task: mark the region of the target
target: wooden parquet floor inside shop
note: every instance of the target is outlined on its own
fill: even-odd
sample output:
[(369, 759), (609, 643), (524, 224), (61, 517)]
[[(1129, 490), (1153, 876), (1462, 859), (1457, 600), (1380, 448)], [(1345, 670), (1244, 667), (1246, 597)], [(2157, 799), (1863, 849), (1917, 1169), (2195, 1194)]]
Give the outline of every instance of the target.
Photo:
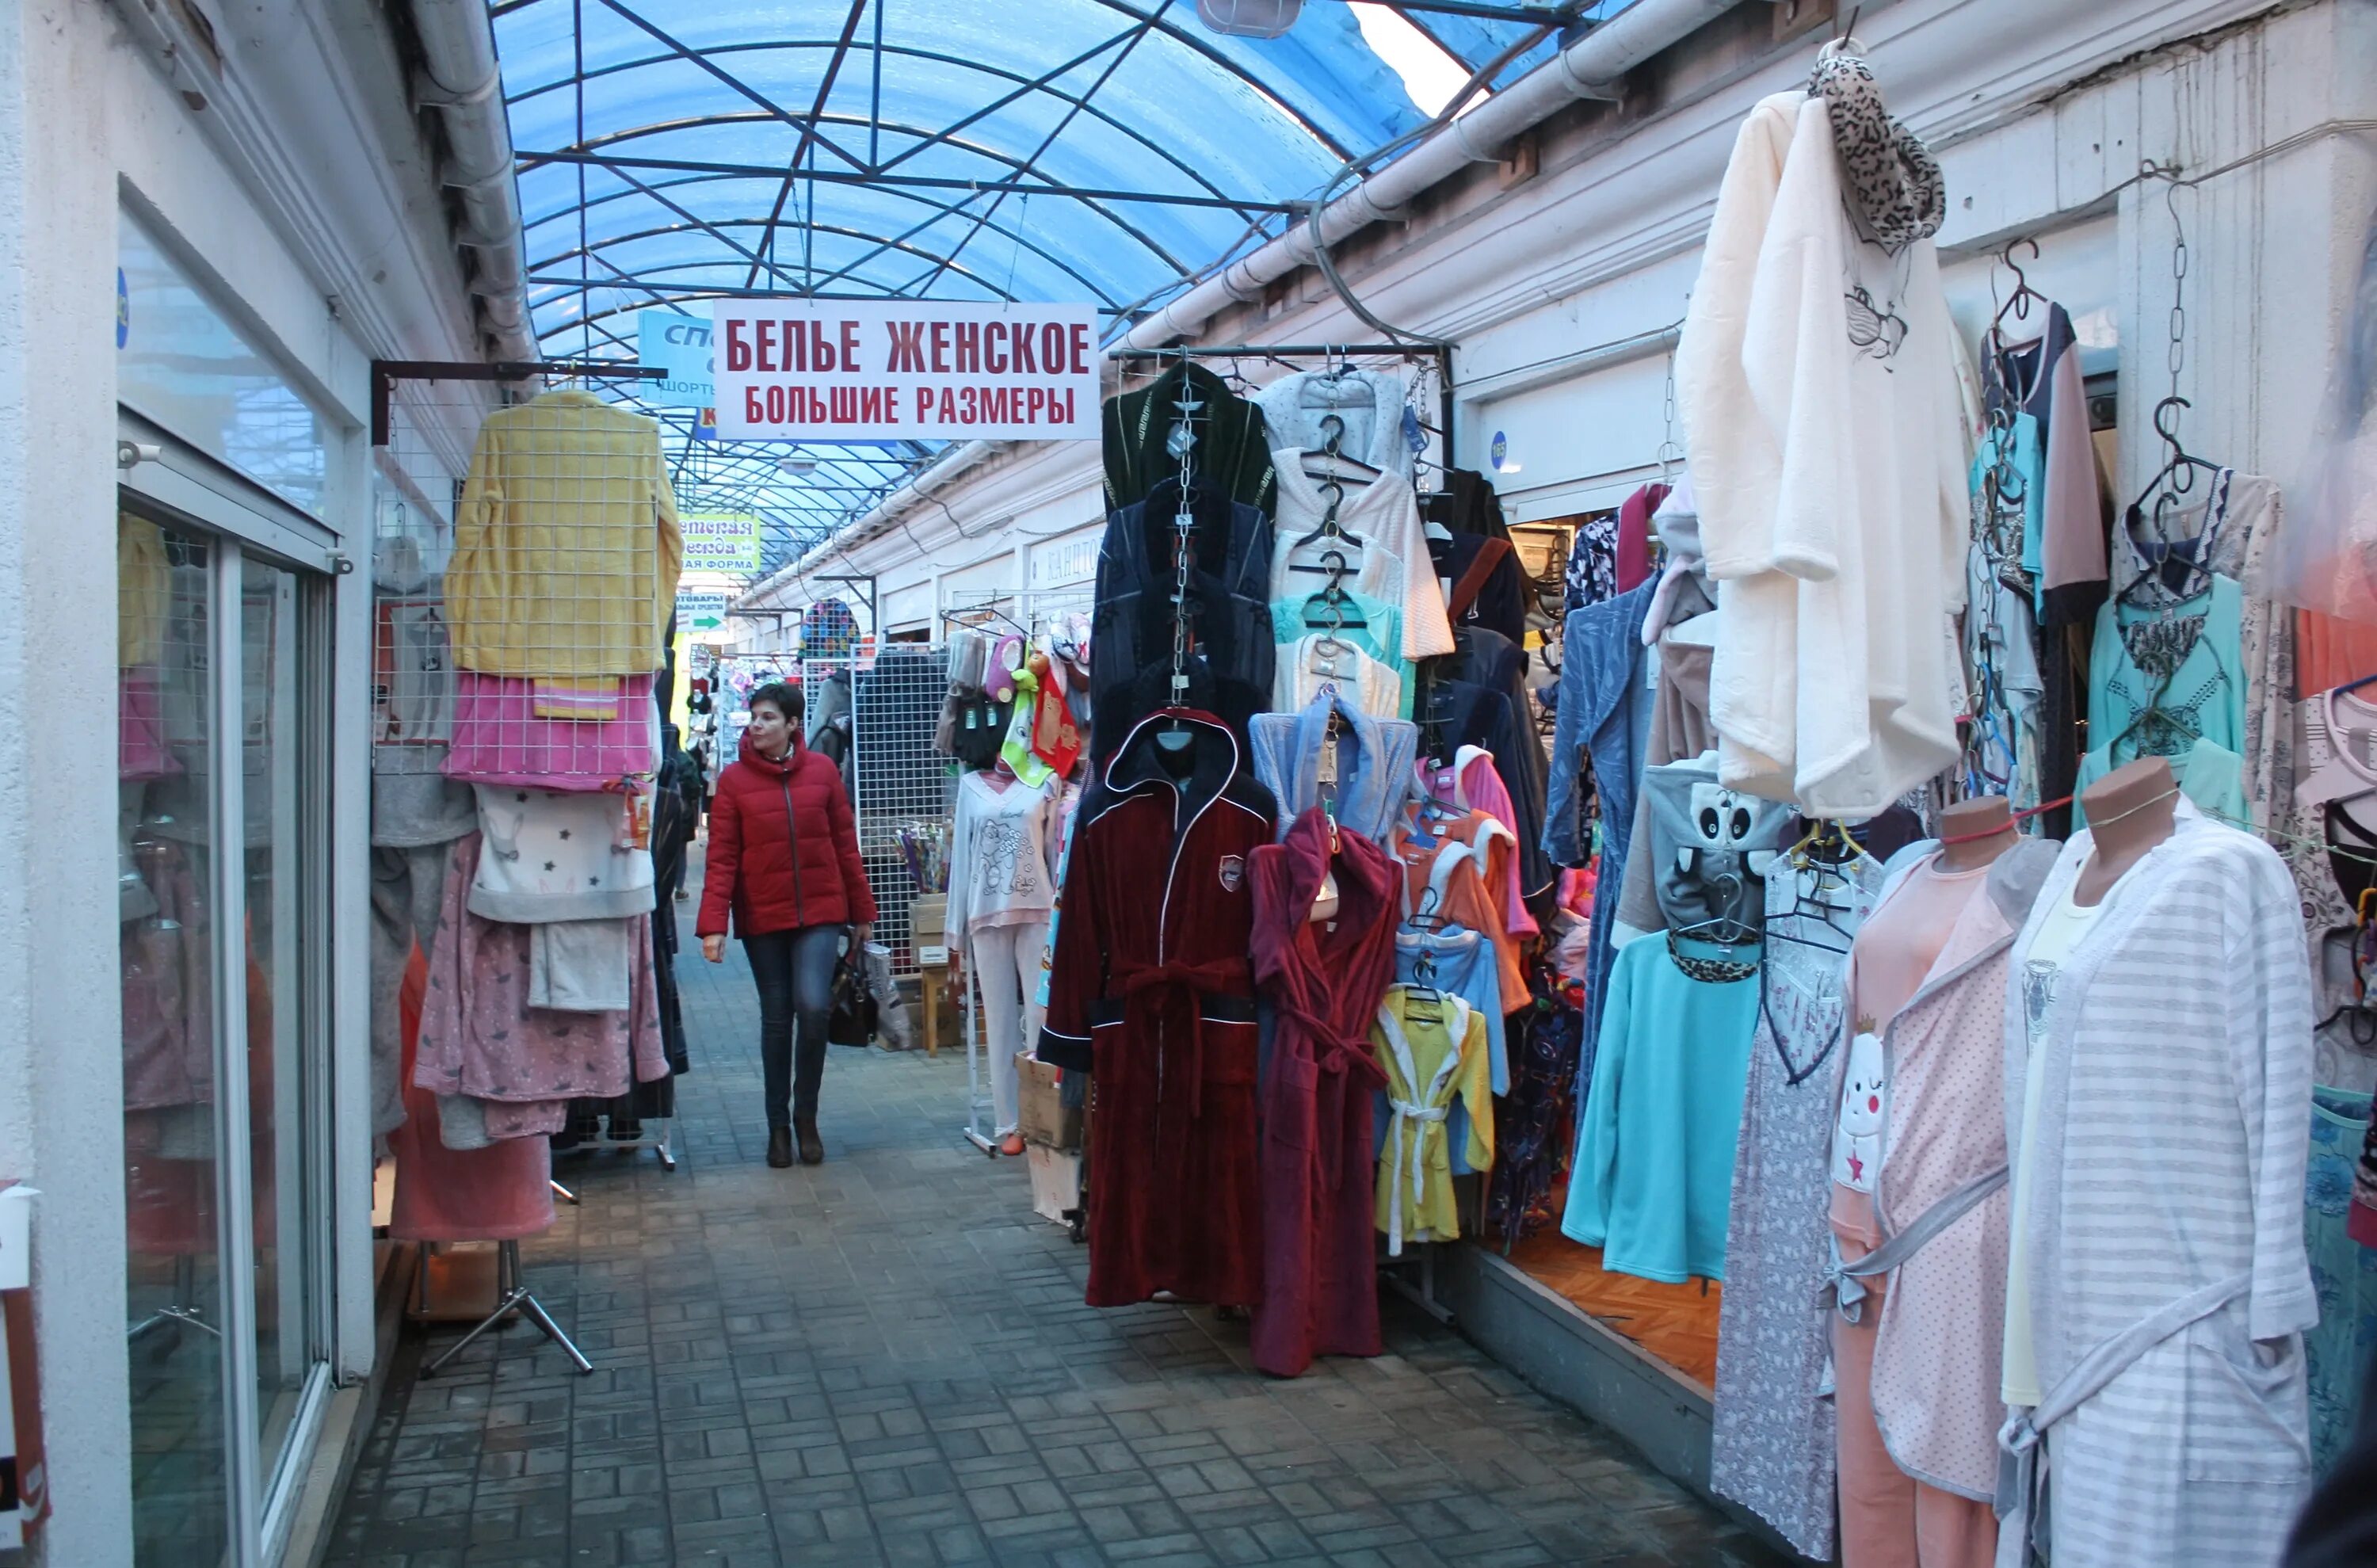
[(1325, 1361), (1299, 1381), (1270, 1380), (1250, 1370), (1245, 1324), (1163, 1303), (1102, 1312), (1082, 1305), (1086, 1253), (1030, 1211), (1024, 1160), (989, 1160), (957, 1137), (966, 1086), (962, 1055), (832, 1051), (820, 1119), (830, 1163), (811, 1170), (766, 1168), (754, 993), (735, 943), (720, 967), (701, 963), (685, 903), (683, 976), (695, 1071), (680, 1083), (679, 1170), (664, 1174), (649, 1155), (563, 1155), (556, 1171), (584, 1200), (524, 1248), (527, 1282), (597, 1364), (585, 1378), (524, 1323), (482, 1338), (434, 1380), (417, 1376), (423, 1350), (451, 1343), (455, 1330), (404, 1339), (336, 1530), (328, 1562), (381, 1568), (914, 1565), (1009, 1564), (1688, 1565), (1730, 1568), (1779, 1562), (1603, 1430), (1534, 1393), (1457, 1335), (1390, 1299), (1387, 1356)]
[(1583, 1247), (1567, 1239), (1554, 1227), (1521, 1242), (1510, 1254), (1512, 1263), (1592, 1316), (1706, 1387), (1714, 1382), (1722, 1285), (1705, 1279), (1669, 1284), (1602, 1270), (1600, 1249)]

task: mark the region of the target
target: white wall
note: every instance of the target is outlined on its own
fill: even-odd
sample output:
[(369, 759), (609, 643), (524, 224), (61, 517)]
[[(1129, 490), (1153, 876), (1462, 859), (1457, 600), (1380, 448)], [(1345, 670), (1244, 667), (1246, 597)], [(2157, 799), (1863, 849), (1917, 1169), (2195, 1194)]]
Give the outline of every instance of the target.
[(103, 14), (63, 0), (0, 11), (4, 166), (0, 164), (0, 232), (7, 247), (0, 330), (6, 365), (0, 373), (0, 732), (12, 736), (16, 756), (0, 775), (0, 1169), (42, 1190), (34, 1222), (35, 1306), (54, 1518), (42, 1549), (53, 1564), (116, 1564), (129, 1562), (120, 1047), (113, 836), (115, 735), (113, 682), (106, 677), (114, 592), (113, 314), (117, 213), (113, 179), (92, 177), (90, 150), (110, 143), (109, 93), (72, 86), (106, 83), (113, 68)]
[[(119, 207), (139, 211), (337, 430), (325, 518), (358, 558), (368, 556), (367, 366), (370, 357), (465, 358), (476, 351), (460, 277), (380, 14), (365, 0), (254, 0), (220, 30), (227, 77), (197, 112), (173, 92), (114, 10), (93, 0), (27, 0), (0, 9), (0, 726), (17, 750), (0, 777), (0, 1173), (36, 1184), (35, 1299), (54, 1514), (31, 1561), (66, 1568), (109, 1568), (130, 1561), (113, 681), (106, 676), (115, 598), (114, 290)], [(340, 1082), (341, 1371), (369, 1366), (368, 1161), (357, 1088), (364, 1067), (368, 569), (337, 579), (335, 690), (334, 1057)]]

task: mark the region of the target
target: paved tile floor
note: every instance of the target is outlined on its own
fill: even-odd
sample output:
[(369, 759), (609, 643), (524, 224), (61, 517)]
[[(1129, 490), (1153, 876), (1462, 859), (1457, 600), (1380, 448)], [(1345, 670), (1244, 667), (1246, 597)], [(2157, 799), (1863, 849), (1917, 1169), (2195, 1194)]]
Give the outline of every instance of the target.
[(1202, 1309), (1157, 1304), (1099, 1312), (1082, 1305), (1086, 1254), (1030, 1211), (1024, 1162), (987, 1159), (955, 1135), (965, 1095), (962, 1057), (834, 1050), (821, 1118), (830, 1163), (780, 1173), (764, 1167), (754, 993), (736, 951), (716, 968), (699, 962), (687, 920), (683, 975), (696, 1071), (681, 1083), (678, 1171), (663, 1174), (650, 1155), (565, 1155), (558, 1170), (584, 1200), (525, 1249), (528, 1281), (598, 1365), (583, 1378), (525, 1324), (484, 1337), (434, 1380), (416, 1375), (424, 1339), (408, 1336), (339, 1524), (328, 1560), (376, 1568), (706, 1563), (798, 1568), (849, 1564), (1453, 1564), (1764, 1565), (1777, 1561), (1593, 1424), (1535, 1394), (1449, 1329), (1392, 1306), (1383, 1358), (1329, 1361), (1292, 1382), (1251, 1371), (1244, 1325)]

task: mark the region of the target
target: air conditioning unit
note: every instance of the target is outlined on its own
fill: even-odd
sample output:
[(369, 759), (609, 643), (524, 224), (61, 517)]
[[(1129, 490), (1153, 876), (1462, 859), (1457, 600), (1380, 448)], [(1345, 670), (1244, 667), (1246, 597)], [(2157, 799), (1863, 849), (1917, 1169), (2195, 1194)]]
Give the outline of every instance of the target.
[(1268, 39), (1280, 37), (1291, 29), (1300, 14), (1302, 0), (1198, 0), (1197, 11), (1200, 20), (1212, 31), (1226, 35)]

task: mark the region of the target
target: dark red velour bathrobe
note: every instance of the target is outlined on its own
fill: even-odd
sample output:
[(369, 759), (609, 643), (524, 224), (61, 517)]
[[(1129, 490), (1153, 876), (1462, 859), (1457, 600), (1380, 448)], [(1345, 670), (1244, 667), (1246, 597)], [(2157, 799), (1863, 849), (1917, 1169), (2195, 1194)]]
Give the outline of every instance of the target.
[[(1135, 727), (1078, 807), (1039, 1055), (1061, 1068), (1092, 1071), (1087, 1234), (1090, 1250), (1089, 1305), (1126, 1305), (1166, 1290), (1182, 1299), (1250, 1307), (1262, 1298), (1255, 1097), (1259, 1045), (1249, 957), (1253, 899), (1248, 857), (1272, 839), (1276, 811), (1270, 793), (1243, 767), (1238, 740), (1209, 713), (1162, 710)], [(1159, 744), (1165, 731), (1187, 736), (1177, 750)]]
[[(1400, 870), (1380, 847), (1358, 834), (1339, 830), (1332, 856), (1329, 820), (1316, 807), (1296, 819), (1283, 842), (1256, 850), (1251, 859), (1255, 890), (1253, 952), (1258, 983), (1276, 1012), (1269, 1070), (1260, 1091), (1264, 1295), (1253, 1316), (1251, 1346), (1257, 1368), (1282, 1376), (1298, 1375), (1320, 1355), (1377, 1355), (1382, 1350), (1374, 1263), (1373, 1092), (1386, 1085), (1369, 1044), (1369, 1030), (1392, 974)], [(1340, 900), (1336, 918), (1326, 925), (1309, 918), (1325, 876), (1333, 872)]]

